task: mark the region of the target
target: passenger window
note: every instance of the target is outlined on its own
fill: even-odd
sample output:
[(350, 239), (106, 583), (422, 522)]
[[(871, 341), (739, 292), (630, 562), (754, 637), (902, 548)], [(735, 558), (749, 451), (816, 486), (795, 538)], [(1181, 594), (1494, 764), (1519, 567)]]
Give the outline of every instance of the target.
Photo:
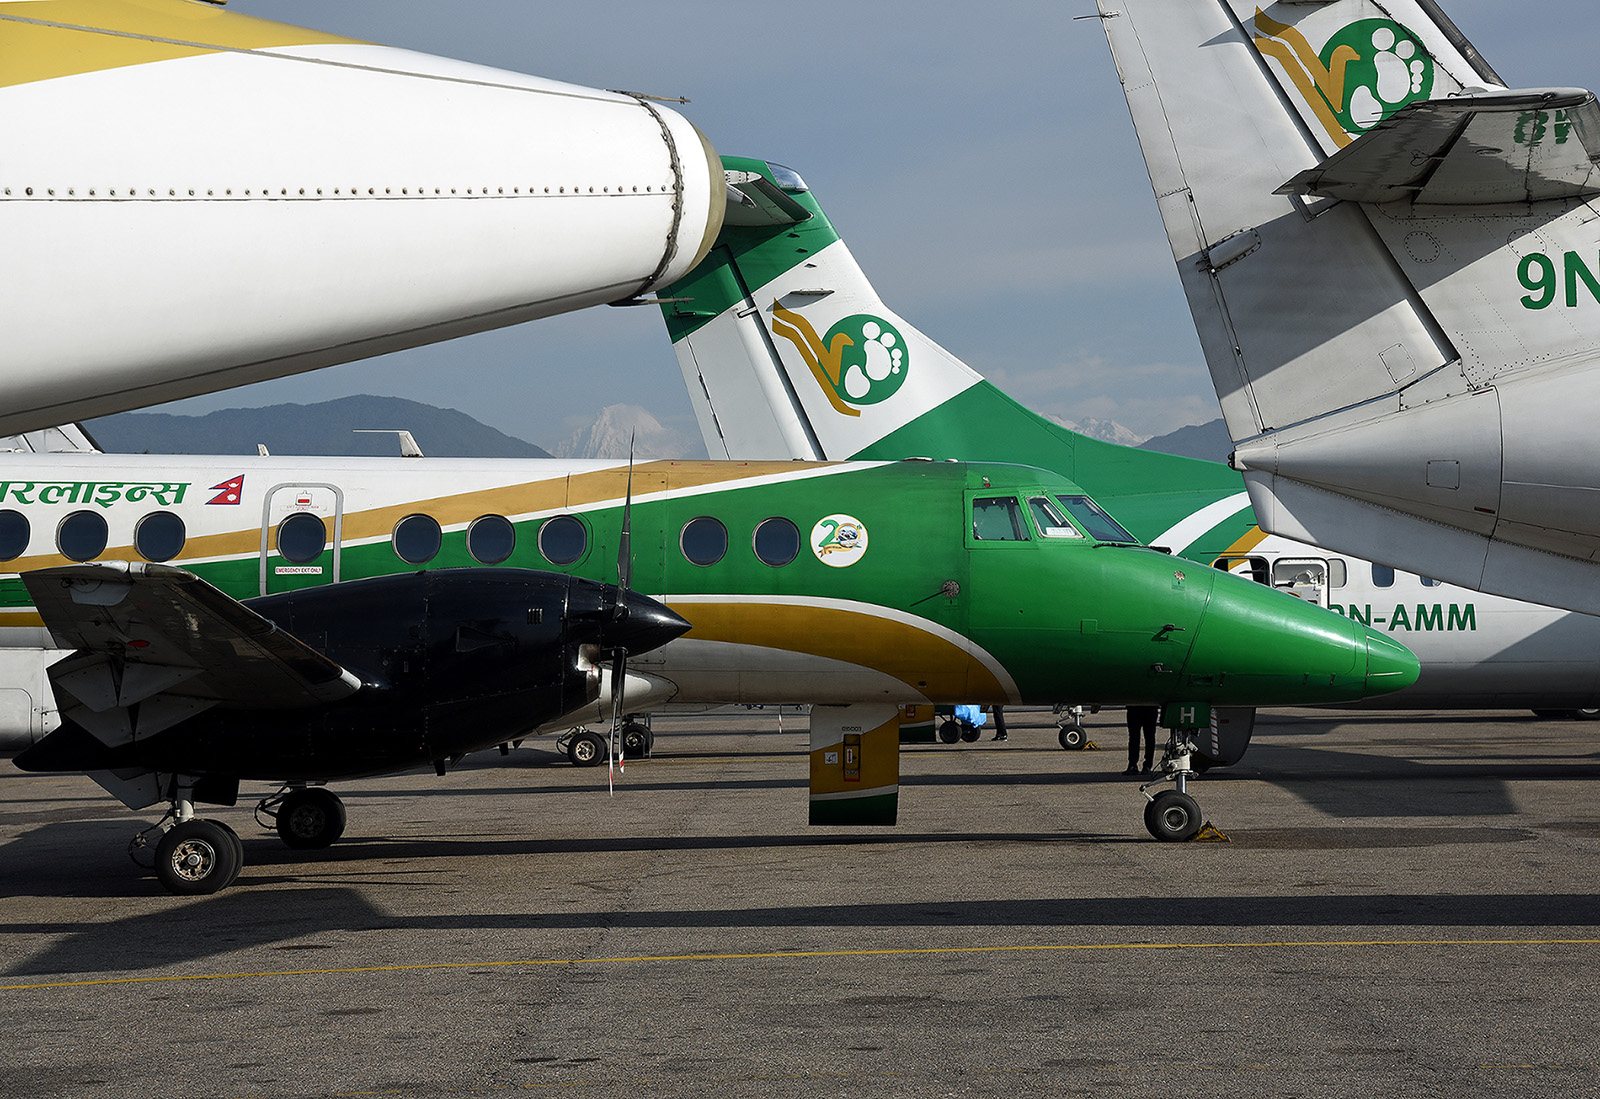
[(277, 546), (279, 554), (285, 559), (296, 564), (307, 564), (320, 556), (326, 547), (327, 535), (323, 520), (319, 516), (306, 512), (290, 514), (280, 523), (277, 533)]
[(410, 564), (423, 564), (433, 559), (440, 551), (442, 544), (442, 533), (439, 523), (430, 516), (418, 514), (403, 517), (396, 525), (392, 535), (392, 544), (397, 557)]
[(497, 565), (509, 558), (515, 547), (515, 529), (509, 520), (503, 516), (492, 514), (478, 517), (468, 526), (466, 538), (468, 553), (478, 562), (485, 565)]
[(727, 531), (723, 524), (715, 518), (701, 516), (685, 524), (680, 536), (680, 548), (685, 558), (696, 565), (707, 566), (717, 563), (726, 553), (728, 542)]
[(186, 542), (186, 527), (181, 517), (169, 512), (155, 512), (142, 517), (136, 525), (134, 536), (135, 550), (148, 562), (166, 562), (180, 554)]
[(27, 549), (31, 532), (29, 521), (22, 513), (9, 509), (0, 511), (0, 560), (12, 560), (23, 555)]
[(57, 548), (62, 555), (74, 561), (88, 561), (97, 557), (106, 549), (108, 529), (105, 519), (98, 512), (80, 511), (69, 515), (62, 520), (57, 531)]
[(582, 521), (573, 516), (566, 515), (551, 518), (541, 528), (538, 542), (541, 554), (552, 564), (564, 566), (576, 562), (587, 549), (587, 531)]
[(792, 562), (798, 554), (800, 546), (800, 533), (795, 524), (786, 518), (773, 517), (765, 520), (756, 527), (753, 536), (753, 548), (758, 559), (769, 566), (780, 567)]
[(1392, 567), (1374, 564), (1371, 567), (1372, 580), (1375, 587), (1382, 588), (1388, 588), (1393, 586), (1395, 581), (1395, 572)]
[(1113, 519), (1091, 499), (1082, 495), (1065, 495), (1058, 494), (1056, 498), (1072, 518), (1096, 541), (1134, 545), (1140, 544), (1136, 538)]
[(976, 498), (973, 502), (973, 535), (976, 540), (993, 541), (1022, 541), (1031, 540), (1017, 500), (1013, 497)]
[(1029, 508), (1040, 531), (1047, 538), (1082, 538), (1081, 534), (1045, 496), (1029, 497), (1028, 503)]
[(1427, 577), (1421, 577), (1421, 584), (1425, 587), (1437, 587), (1443, 583), (1439, 580)]
[(1329, 588), (1337, 589), (1345, 587), (1348, 581), (1347, 563), (1342, 559), (1334, 558), (1329, 560)]

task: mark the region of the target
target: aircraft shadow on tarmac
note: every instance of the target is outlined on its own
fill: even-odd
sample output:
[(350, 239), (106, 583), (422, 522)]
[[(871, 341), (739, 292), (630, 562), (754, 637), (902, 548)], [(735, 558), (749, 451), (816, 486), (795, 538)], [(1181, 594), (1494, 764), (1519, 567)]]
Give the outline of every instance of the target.
[[(808, 905), (656, 911), (582, 909), (566, 912), (385, 915), (352, 887), (295, 890), (291, 906), (279, 892), (236, 891), (203, 901), (177, 902), (163, 910), (85, 927), (4, 971), (9, 980), (86, 973), (142, 973), (238, 951), (269, 949), (283, 951), (283, 970), (319, 969), (316, 952), (347, 945), (352, 933), (388, 932), (650, 929), (673, 931), (704, 929), (862, 929), (1039, 928), (1052, 940), (1069, 939), (1076, 928), (1161, 928), (1164, 941), (1226, 942), (1230, 931), (1270, 928), (1273, 938), (1317, 938), (1317, 929), (1424, 928), (1425, 934), (1445, 937), (1489, 927), (1499, 934), (1546, 928), (1594, 928), (1598, 897), (1592, 894), (1385, 894), (1364, 896), (1154, 897), (941, 900), (936, 902)], [(58, 933), (60, 926), (3, 924), (0, 933)], [(336, 944), (304, 941), (319, 934), (339, 937)], [(363, 964), (332, 954), (328, 966)], [(265, 965), (259, 956), (240, 963), (257, 970)], [(405, 959), (385, 953), (384, 964), (405, 964)]]

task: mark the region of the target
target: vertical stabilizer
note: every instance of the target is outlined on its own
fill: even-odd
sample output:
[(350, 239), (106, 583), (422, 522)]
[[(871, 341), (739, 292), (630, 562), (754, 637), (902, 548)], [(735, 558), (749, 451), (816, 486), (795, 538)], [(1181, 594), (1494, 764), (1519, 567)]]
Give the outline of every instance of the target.
[(662, 292), (665, 317), (709, 453), (715, 458), (900, 459), (911, 457), (1029, 464), (1059, 472), (1095, 495), (1140, 539), (1200, 554), (1223, 551), (1254, 524), (1239, 477), (1224, 466), (1102, 442), (1070, 430), (1018, 404), (884, 303), (798, 173), (760, 160), (724, 157), (730, 192), (729, 213), (714, 250), (690, 275)]
[(1575, 580), (1592, 573), (1600, 542), (1600, 445), (1572, 408), (1600, 399), (1600, 216), (1588, 200), (1600, 191), (1600, 106), (1582, 89), (1509, 90), (1432, 0), (1301, 0), (1261, 5), (1240, 0), (1119, 0), (1100, 9), (1182, 282), (1252, 500), (1266, 530), (1348, 551), (1437, 577), (1510, 595), (1573, 606)]

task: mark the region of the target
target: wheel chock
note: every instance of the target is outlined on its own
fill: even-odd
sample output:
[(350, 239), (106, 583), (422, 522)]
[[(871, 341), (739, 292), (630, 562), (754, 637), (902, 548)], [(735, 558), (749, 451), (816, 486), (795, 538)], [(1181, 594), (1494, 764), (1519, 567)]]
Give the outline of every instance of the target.
[(1231, 842), (1229, 838), (1207, 820), (1191, 842), (1207, 842), (1222, 843)]

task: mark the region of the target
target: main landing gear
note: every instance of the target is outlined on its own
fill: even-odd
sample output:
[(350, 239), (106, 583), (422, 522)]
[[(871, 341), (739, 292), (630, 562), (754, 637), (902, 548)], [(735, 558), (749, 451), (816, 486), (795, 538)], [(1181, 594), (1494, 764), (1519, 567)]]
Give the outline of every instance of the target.
[(256, 807), (257, 820), (266, 826), (263, 816), (274, 821), (276, 830), (286, 846), (300, 851), (328, 847), (342, 837), (346, 824), (346, 812), (341, 799), (324, 787), (290, 786), (263, 800)]
[(139, 862), (136, 852), (147, 846), (151, 832), (164, 829), (155, 845), (153, 870), (164, 888), (177, 896), (210, 895), (228, 886), (238, 877), (244, 862), (243, 844), (237, 833), (224, 822), (195, 817), (192, 785), (177, 786), (168, 814), (155, 826), (136, 835), (129, 845), (129, 855)]
[[(593, 767), (606, 763), (610, 750), (607, 737), (596, 731), (583, 727), (577, 727), (568, 731), (556, 744), (557, 750), (565, 753), (575, 767)], [(623, 759), (640, 759), (649, 757), (653, 748), (653, 734), (647, 720), (630, 717), (620, 729)]]
[[(211, 895), (234, 883), (244, 865), (244, 850), (239, 835), (225, 822), (197, 817), (194, 812), (192, 785), (179, 789), (165, 818), (158, 824), (137, 835), (130, 844), (130, 855), (143, 865), (136, 853), (149, 845), (151, 833), (164, 829), (155, 841), (153, 870), (163, 887), (177, 896)], [(342, 836), (346, 825), (346, 811), (341, 799), (323, 787), (288, 786), (257, 804), (256, 819), (265, 827), (275, 827), (282, 841), (291, 848), (305, 851), (330, 846)]]
[[(1147, 799), (1144, 814), (1145, 825), (1153, 837), (1164, 842), (1187, 842), (1199, 834), (1204, 824), (1197, 801), (1187, 791), (1188, 780), (1199, 775), (1193, 764), (1197, 748), (1192, 738), (1194, 729), (1174, 729), (1169, 736), (1159, 768), (1163, 776), (1139, 787)], [(1174, 782), (1175, 788), (1151, 795), (1150, 789), (1169, 781)]]

